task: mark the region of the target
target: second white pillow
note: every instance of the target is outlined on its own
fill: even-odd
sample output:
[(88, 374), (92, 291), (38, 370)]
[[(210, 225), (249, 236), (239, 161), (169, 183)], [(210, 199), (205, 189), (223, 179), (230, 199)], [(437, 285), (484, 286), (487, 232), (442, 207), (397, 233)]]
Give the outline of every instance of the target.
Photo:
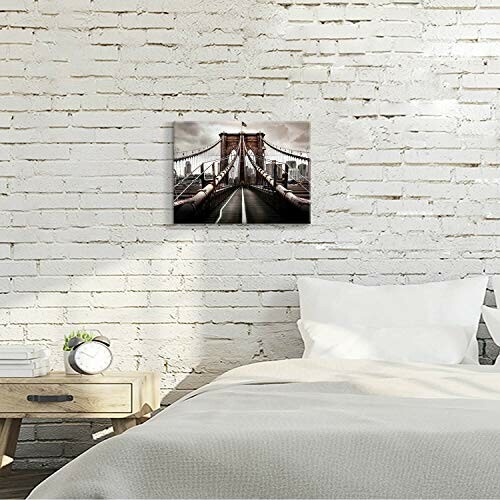
[(467, 350), (470, 341), (467, 329), (459, 326), (455, 327), (445, 326), (387, 327), (370, 328), (359, 326), (344, 326), (333, 323), (321, 323), (313, 321), (300, 319), (297, 323), (305, 345), (304, 358), (318, 358), (367, 359), (397, 362), (420, 362), (440, 364), (457, 364), (461, 362)]

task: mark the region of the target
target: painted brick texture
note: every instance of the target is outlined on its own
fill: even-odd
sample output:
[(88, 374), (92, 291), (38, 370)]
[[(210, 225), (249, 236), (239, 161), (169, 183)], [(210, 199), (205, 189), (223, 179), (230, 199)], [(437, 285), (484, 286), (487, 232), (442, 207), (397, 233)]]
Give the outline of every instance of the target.
[[(418, 282), (500, 272), (500, 154), (498, 150), (500, 96), (500, 0), (368, 0), (364, 2), (308, 0), (211, 0), (1, 0), (0, 11), (0, 342), (45, 342), (53, 349), (53, 366), (62, 368), (61, 336), (82, 325), (111, 337), (118, 370), (162, 369), (166, 404), (231, 367), (254, 361), (298, 356), (302, 346), (294, 323), (298, 317), (297, 275), (314, 275), (366, 284)], [(182, 119), (310, 119), (312, 126), (313, 188), (313, 223), (309, 226), (206, 227), (168, 226), (172, 219), (172, 121)], [(92, 434), (105, 428), (107, 422), (38, 423), (26, 422), (17, 452), (16, 467), (58, 466), (92, 445)], [(491, 363), (499, 351), (481, 324), (479, 338), (482, 362)]]

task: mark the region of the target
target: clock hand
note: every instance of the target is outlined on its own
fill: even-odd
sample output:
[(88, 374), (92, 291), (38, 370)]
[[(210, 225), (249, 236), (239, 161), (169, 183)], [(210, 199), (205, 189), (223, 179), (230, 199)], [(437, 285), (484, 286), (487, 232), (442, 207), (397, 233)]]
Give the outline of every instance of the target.
[(92, 356), (85, 352), (81, 352), (81, 355), (83, 355), (91, 359), (94, 359), (95, 357), (96, 356)]

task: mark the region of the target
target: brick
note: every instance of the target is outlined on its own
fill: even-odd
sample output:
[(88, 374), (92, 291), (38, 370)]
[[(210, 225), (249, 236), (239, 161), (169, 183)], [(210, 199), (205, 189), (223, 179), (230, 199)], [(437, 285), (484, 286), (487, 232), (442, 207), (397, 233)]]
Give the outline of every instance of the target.
[(258, 294), (253, 292), (228, 292), (224, 293), (216, 292), (206, 292), (204, 304), (209, 307), (228, 307), (226, 306), (237, 307), (239, 306), (244, 307), (258, 306), (260, 302)]
[(462, 77), (462, 84), (464, 88), (485, 89), (496, 89), (500, 88), (500, 74), (487, 74), (479, 75), (473, 74), (469, 74)]
[(171, 159), (171, 154), (165, 144), (131, 144), (126, 147), (127, 153), (129, 158), (133, 159), (144, 160), (162, 160)]
[(367, 164), (371, 165), (380, 164), (398, 164), (401, 162), (402, 158), (401, 152), (397, 150), (371, 151), (353, 150), (355, 151), (348, 151), (345, 155), (350, 164)]
[(70, 281), (68, 277), (18, 277), (13, 280), (14, 291), (28, 291), (37, 292), (42, 290), (65, 291), (69, 290)]
[[(148, 301), (147, 292), (130, 292), (126, 294), (117, 292), (100, 292), (98, 293), (94, 293), (92, 302), (95, 306), (102, 307), (146, 307)], [(116, 285), (111, 288), (118, 288)]]
[(70, 158), (69, 147), (65, 145), (54, 145), (33, 144), (29, 145), (21, 145), (14, 147), (13, 154), (16, 159), (37, 160), (66, 160)]
[(299, 307), (299, 300), (298, 293), (294, 292), (284, 292), (280, 291), (278, 292), (266, 292), (262, 294), (262, 305), (269, 307), (275, 307), (290, 306)]
[(41, 307), (82, 307), (91, 303), (92, 301), (89, 293), (79, 293), (65, 292), (67, 293), (41, 291), (38, 295), (38, 305)]
[(458, 164), (481, 163), (481, 159), (480, 152), (471, 150), (410, 150), (405, 152), (404, 156), (406, 163), (425, 164), (431, 164), (435, 163), (442, 164)]
[[(2, 325), (1, 330), (2, 338), (8, 338), (12, 342), (18, 342), (24, 340), (24, 327), (21, 325)], [(3, 296), (0, 300), (3, 305)], [(1, 313), (0, 316), (1, 318)]]
[(36, 438), (43, 441), (46, 440), (50, 441), (69, 440), (84, 440), (90, 437), (91, 426), (90, 421), (86, 423), (66, 423), (65, 425), (53, 424), (42, 424), (36, 426)]
[(94, 0), (93, 10), (100, 12), (136, 12), (138, 7), (138, 0)]
[(254, 244), (250, 245), (244, 245), (239, 248), (238, 253), (238, 259), (265, 260), (287, 260), (291, 258), (292, 254), (292, 246), (287, 244), (265, 245)]
[(182, 306), (203, 306), (206, 302), (204, 293), (200, 291), (194, 291), (190, 290), (185, 292), (175, 291), (160, 292), (156, 291), (150, 293), (150, 302), (151, 306), (163, 307)]
[(73, 279), (71, 285), (71, 290), (79, 292), (90, 292), (107, 291), (122, 290), (125, 288), (126, 278), (123, 276), (87, 276), (84, 277)]
[(36, 308), (30, 307), (28, 308), (12, 308), (10, 311), (10, 320), (12, 324), (31, 324), (33, 325), (37, 324), (56, 323), (64, 323), (63, 310)]
[(80, 207), (86, 209), (91, 209), (98, 208), (96, 209), (111, 208), (134, 208), (136, 204), (136, 196), (133, 194), (87, 194), (81, 197)]
[(42, 277), (43, 275), (52, 276), (64, 276), (85, 275), (92, 274), (94, 269), (94, 264), (92, 261), (74, 260), (70, 261), (58, 260), (41, 261), (39, 267), (39, 273)]
[(2, 294), (0, 302), (0, 308), (9, 308), (7, 309), (16, 308), (21, 308), (34, 307), (36, 304), (36, 293), (10, 293), (8, 294)]
[(11, 261), (0, 261), (0, 276), (36, 276), (37, 272), (35, 263), (26, 261), (19, 262)]
[(36, 241), (36, 237), (33, 232), (26, 228), (3, 228), (0, 232), (0, 242), (5, 243), (17, 243), (34, 242)]
[(16, 458), (41, 457), (61, 457), (63, 450), (63, 444), (58, 442), (19, 442), (16, 451)]
[(35, 426), (30, 424), (30, 425), (23, 424), (21, 427), (19, 435), (19, 441), (31, 441), (35, 440)]

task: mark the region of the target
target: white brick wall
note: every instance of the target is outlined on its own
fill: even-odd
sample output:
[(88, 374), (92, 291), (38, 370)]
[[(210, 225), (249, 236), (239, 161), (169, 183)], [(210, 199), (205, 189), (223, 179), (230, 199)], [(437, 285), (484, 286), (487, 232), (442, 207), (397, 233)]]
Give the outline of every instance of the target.
[[(166, 358), (170, 365), (161, 382), (169, 401), (239, 363), (299, 355), (302, 347), (294, 323), (297, 318), (296, 275), (317, 275), (368, 284), (416, 282), (485, 273), (500, 273), (500, 186), (499, 119), (500, 55), (500, 2), (496, 0), (369, 0), (365, 2), (306, 0), (211, 0), (2, 0), (0, 7), (0, 301), (1, 341), (45, 342), (52, 347), (54, 366), (62, 367), (60, 347), (63, 334), (82, 325), (112, 337), (117, 369), (162, 369)], [(314, 188), (313, 224), (306, 227), (168, 227), (172, 219), (171, 194), (172, 121), (180, 119), (233, 118), (242, 119), (311, 120)], [(82, 422), (63, 427), (49, 423), (24, 425), (18, 452), (18, 467), (62, 464), (91, 444), (91, 432), (107, 424)], [(498, 354), (483, 325), (479, 331), (482, 360), (489, 363)]]

